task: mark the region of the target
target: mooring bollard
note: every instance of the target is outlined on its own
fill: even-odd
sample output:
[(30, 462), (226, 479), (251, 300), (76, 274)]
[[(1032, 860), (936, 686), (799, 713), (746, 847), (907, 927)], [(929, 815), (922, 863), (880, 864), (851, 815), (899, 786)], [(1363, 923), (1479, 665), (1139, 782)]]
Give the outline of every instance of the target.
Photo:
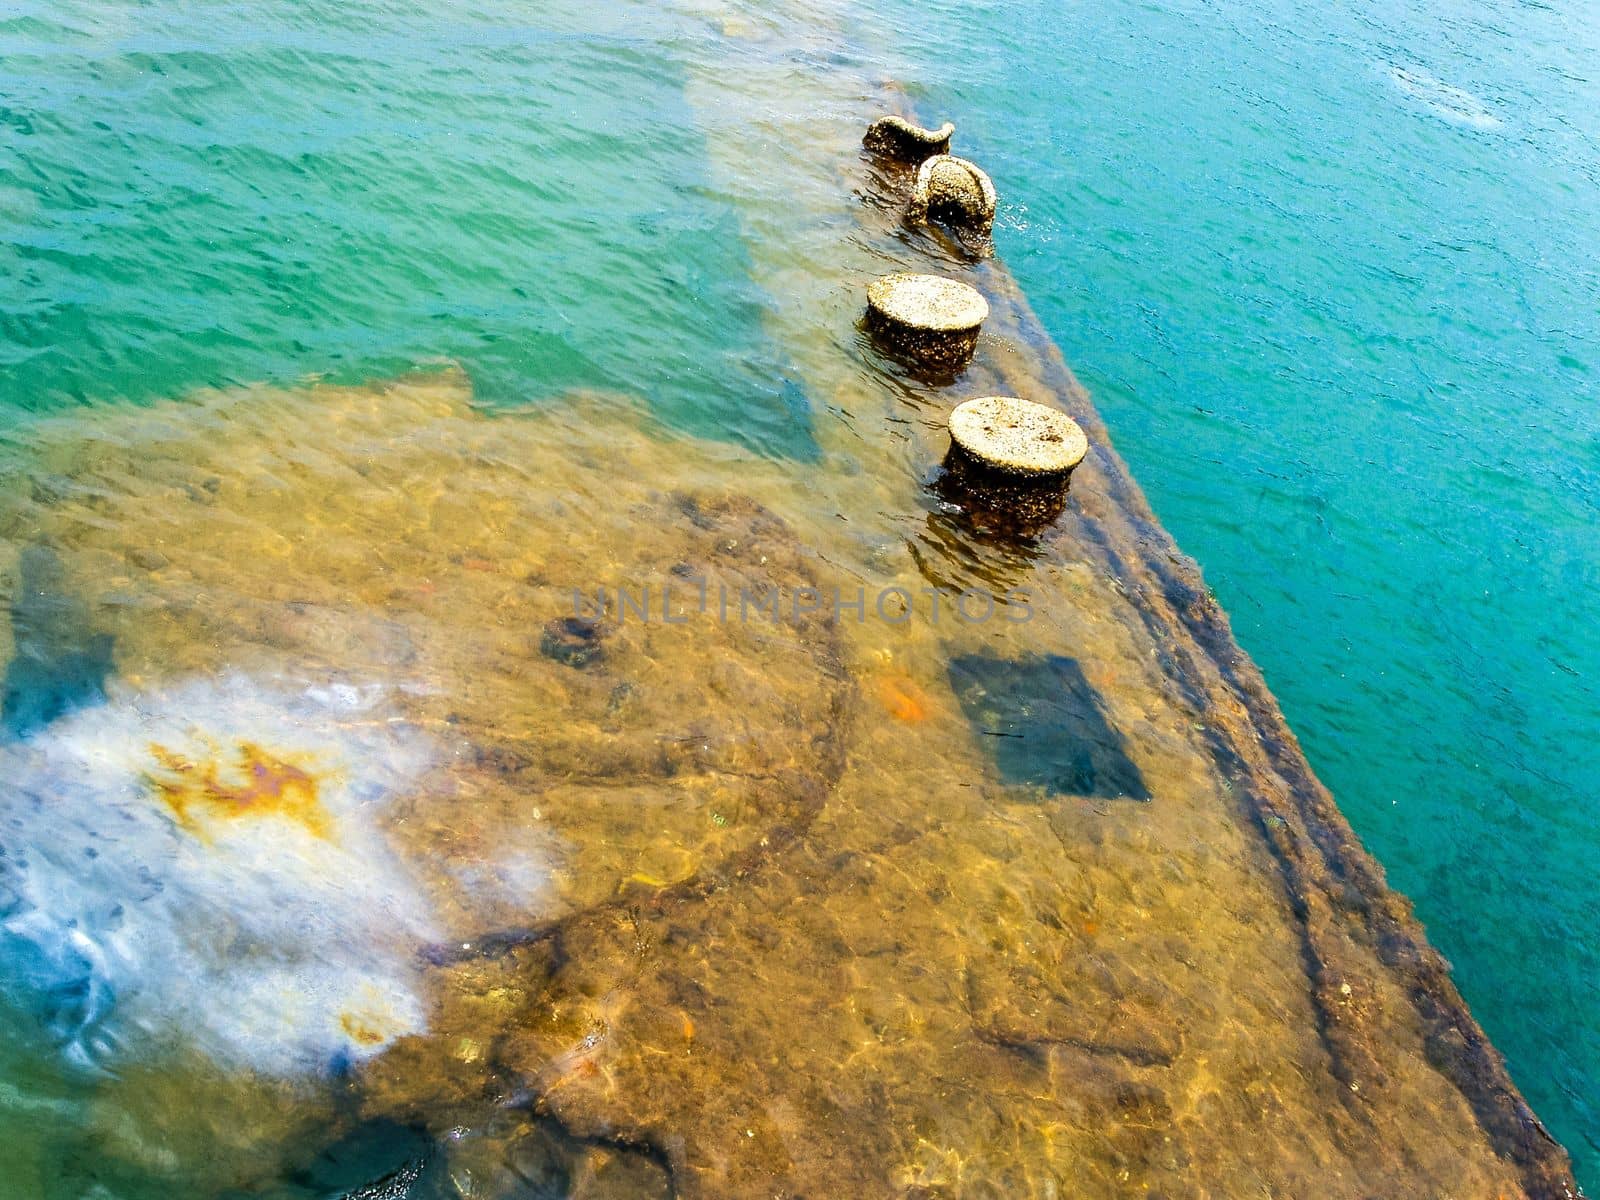
[(916, 165), (931, 156), (948, 154), (955, 126), (947, 121), (937, 129), (931, 130), (920, 127), (898, 116), (886, 116), (874, 122), (869, 128), (863, 140), (864, 146), (873, 153)]
[(983, 170), (967, 160), (946, 153), (926, 159), (919, 169), (913, 191), (909, 215), (914, 222), (939, 220), (961, 231), (987, 237), (992, 228), (997, 204), (996, 192), (989, 177)]
[(1074, 420), (1061, 411), (1034, 402), (1013, 397), (990, 396), (965, 401), (952, 412), (948, 422), (953, 443), (978, 464), (1003, 474), (1040, 479), (1066, 476), (1081, 462), (1089, 447), (1086, 436)]
[(952, 442), (937, 489), (942, 498), (960, 507), (980, 525), (994, 532), (1031, 536), (1053, 521), (1064, 508), (1069, 476), (1087, 454), (1088, 440), (1078, 424), (1061, 411), (1020, 398), (991, 396), (966, 401), (951, 413), (948, 424)]
[(958, 367), (970, 359), (989, 308), (979, 291), (957, 280), (929, 274), (896, 273), (876, 279), (868, 288), (868, 324), (875, 335), (897, 353), (920, 363), (945, 368)]

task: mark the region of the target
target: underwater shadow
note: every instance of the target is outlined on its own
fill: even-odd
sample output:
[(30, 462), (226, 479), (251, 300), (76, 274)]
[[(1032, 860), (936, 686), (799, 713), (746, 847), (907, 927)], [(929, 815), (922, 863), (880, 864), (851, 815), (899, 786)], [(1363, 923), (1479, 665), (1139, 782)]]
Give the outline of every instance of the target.
[(948, 669), (949, 680), (970, 725), (985, 742), (1005, 784), (1038, 788), (1049, 794), (1146, 801), (1152, 799), (1139, 768), (1129, 757), (1123, 737), (1110, 723), (1097, 693), (1075, 659), (1065, 656), (1031, 654), (1011, 660), (981, 655), (964, 655), (953, 658)]
[(114, 671), (114, 637), (93, 631), (88, 606), (68, 592), (66, 572), (58, 554), (44, 545), (29, 545), (20, 552), (17, 585), (9, 610), (15, 652), (0, 683), (0, 736), (25, 737), (73, 709), (104, 701), (106, 681)]

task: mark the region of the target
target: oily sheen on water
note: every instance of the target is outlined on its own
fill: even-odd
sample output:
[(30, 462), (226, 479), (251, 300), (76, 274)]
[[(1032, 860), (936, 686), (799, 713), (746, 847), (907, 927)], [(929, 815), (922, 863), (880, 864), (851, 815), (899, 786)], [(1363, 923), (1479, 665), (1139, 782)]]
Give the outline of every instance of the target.
[(184, 683), (147, 694), (117, 687), (105, 702), (70, 713), (0, 751), (3, 904), (0, 957), (20, 1007), (35, 1014), (66, 1057), (84, 1068), (114, 1068), (120, 1056), (185, 1038), (219, 1064), (275, 1075), (317, 1071), (371, 1054), (426, 1025), (413, 963), (418, 945), (434, 935), (423, 896), (377, 825), (387, 806), (413, 782), (434, 753), (425, 736), (382, 720), (384, 690), (344, 684), (299, 688), (236, 675)]

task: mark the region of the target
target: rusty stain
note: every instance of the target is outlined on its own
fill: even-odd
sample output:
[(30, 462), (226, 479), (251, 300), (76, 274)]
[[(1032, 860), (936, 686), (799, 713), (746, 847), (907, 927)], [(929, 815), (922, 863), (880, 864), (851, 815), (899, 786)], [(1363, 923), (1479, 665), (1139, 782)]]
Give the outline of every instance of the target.
[(202, 821), (278, 815), (302, 825), (317, 838), (328, 838), (332, 824), (321, 802), (317, 778), (308, 770), (249, 742), (239, 742), (234, 766), (227, 779), (217, 757), (198, 763), (152, 742), (149, 750), (164, 772), (147, 777), (161, 799), (171, 810), (181, 828), (203, 838)]
[(919, 723), (927, 719), (931, 705), (926, 695), (919, 686), (906, 676), (885, 677), (878, 678), (876, 689), (878, 701), (894, 719), (908, 723)]
[(540, 1073), (537, 1086), (542, 1097), (547, 1097), (571, 1082), (592, 1078), (599, 1073), (601, 1055), (605, 1052), (607, 1032), (597, 1029), (592, 1031), (576, 1044), (552, 1058)]
[(386, 1039), (385, 1034), (355, 1014), (347, 1012), (340, 1015), (340, 1025), (348, 1037), (358, 1045), (371, 1047), (383, 1044)]

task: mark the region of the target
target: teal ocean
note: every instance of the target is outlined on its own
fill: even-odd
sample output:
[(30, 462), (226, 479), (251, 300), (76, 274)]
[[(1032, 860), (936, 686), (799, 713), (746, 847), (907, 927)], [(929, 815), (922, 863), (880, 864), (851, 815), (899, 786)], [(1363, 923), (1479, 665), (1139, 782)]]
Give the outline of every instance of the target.
[(1320, 776), (1454, 966), (1458, 984), (1534, 1106), (1570, 1148), (1590, 1189), (1600, 1186), (1600, 1015), (1592, 985), (1600, 970), (1600, 829), (1588, 801), (1600, 788), (1600, 525), (1600, 12), (1582, 2), (1322, 5), (1272, 0), (1266, 3), (915, 5), (883, 37), (903, 37), (920, 109), (961, 122), (964, 144), (1008, 183), (998, 246), (1101, 411), (1164, 524), (1201, 563), (1243, 646), (1257, 659)]
[[(1600, 782), (1600, 232), (1600, 11), (1583, 1), (1317, 5), (1304, 0), (1178, 0), (1133, 4), (889, 2), (843, 19), (847, 47), (779, 56), (775, 74), (838, 70), (900, 81), (921, 117), (958, 123), (960, 147), (1001, 183), (997, 247), (1091, 395), (1164, 524), (1196, 559), (1351, 823), (1416, 910), (1529, 1101), (1600, 1188), (1599, 822), (1588, 806)], [(0, 10), (0, 440), (12, 472), (34, 421), (266, 381), (362, 383), (441, 358), (461, 364), (483, 405), (528, 407), (576, 388), (641, 394), (665, 423), (783, 462), (809, 461), (827, 398), (808, 395), (773, 327), (740, 233), (743, 208), (775, 201), (731, 191), (707, 148), (716, 121), (746, 118), (686, 100), (691, 63), (715, 57), (726, 19), (689, 5), (302, 3), (126, 3), (21, 0)], [(53, 1138), (72, 1123), (78, 1082), (50, 1080), (21, 1023), (0, 1033), (0, 1138)]]

